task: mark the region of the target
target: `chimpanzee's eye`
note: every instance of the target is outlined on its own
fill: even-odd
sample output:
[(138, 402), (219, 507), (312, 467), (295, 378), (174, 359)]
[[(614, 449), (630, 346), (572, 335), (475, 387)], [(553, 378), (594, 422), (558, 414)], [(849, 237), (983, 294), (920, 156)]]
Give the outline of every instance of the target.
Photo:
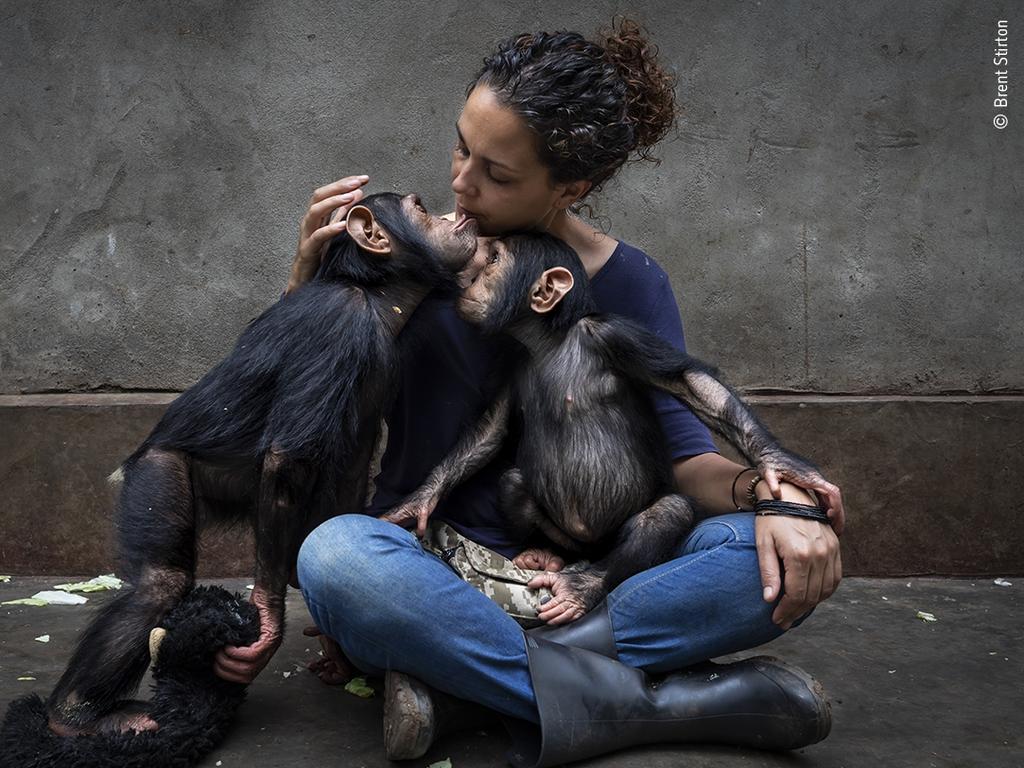
[(493, 264), (497, 261), (499, 256), (497, 247), (492, 244), (489, 249), (487, 263), (489, 264)]

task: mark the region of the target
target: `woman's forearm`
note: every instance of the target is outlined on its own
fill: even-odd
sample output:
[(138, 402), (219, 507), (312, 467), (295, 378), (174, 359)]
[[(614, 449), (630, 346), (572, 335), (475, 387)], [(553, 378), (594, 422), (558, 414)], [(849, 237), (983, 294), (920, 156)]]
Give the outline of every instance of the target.
[[(678, 460), (673, 465), (673, 472), (679, 492), (694, 498), (705, 514), (714, 515), (732, 513), (738, 508), (732, 499), (733, 482), (744, 467), (716, 453), (706, 453)], [(742, 509), (752, 509), (746, 494), (747, 488), (755, 473), (751, 471), (745, 473), (736, 483), (736, 501)], [(806, 491), (788, 483), (782, 483), (784, 500), (811, 504), (816, 503)], [(759, 498), (770, 497), (766, 482), (757, 484), (756, 493)]]

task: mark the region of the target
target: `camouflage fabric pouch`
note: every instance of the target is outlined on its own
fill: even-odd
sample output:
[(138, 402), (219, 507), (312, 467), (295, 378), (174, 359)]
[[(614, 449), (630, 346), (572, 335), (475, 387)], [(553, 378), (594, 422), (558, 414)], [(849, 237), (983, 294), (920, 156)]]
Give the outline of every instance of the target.
[(462, 579), (480, 591), (496, 603), (522, 626), (528, 628), (541, 624), (537, 617), (541, 600), (552, 595), (548, 589), (532, 590), (525, 585), (540, 572), (517, 567), (509, 559), (467, 538), (445, 523), (431, 520), (422, 543), (424, 548), (436, 555), (449, 565)]

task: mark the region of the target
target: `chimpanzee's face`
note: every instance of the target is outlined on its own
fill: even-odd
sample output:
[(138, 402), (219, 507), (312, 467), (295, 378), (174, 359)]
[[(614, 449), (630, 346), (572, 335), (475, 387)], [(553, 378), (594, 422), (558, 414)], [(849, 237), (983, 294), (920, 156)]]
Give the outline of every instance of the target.
[(466, 321), (478, 325), (484, 323), (500, 298), (502, 287), (514, 264), (514, 257), (502, 241), (498, 239), (487, 239), (486, 244), (486, 260), (484, 266), (469, 285), (463, 289), (456, 304), (457, 313)]
[(439, 216), (433, 216), (428, 213), (418, 195), (410, 194), (402, 198), (402, 206), (410, 223), (419, 228), (425, 239), (440, 257), (445, 265), (455, 272), (463, 269), (477, 251), (478, 225), (473, 219), (464, 220), (460, 225)]

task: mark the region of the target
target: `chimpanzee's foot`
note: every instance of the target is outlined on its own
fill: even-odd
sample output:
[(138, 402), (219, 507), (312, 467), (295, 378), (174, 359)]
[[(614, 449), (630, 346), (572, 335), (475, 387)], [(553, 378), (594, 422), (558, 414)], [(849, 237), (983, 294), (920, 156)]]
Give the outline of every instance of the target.
[(153, 731), (159, 728), (158, 723), (150, 717), (146, 709), (146, 703), (137, 701), (125, 701), (115, 710), (97, 719), (85, 724), (70, 724), (51, 716), (49, 723), (50, 730), (60, 736), (76, 736), (103, 733), (119, 733)]

